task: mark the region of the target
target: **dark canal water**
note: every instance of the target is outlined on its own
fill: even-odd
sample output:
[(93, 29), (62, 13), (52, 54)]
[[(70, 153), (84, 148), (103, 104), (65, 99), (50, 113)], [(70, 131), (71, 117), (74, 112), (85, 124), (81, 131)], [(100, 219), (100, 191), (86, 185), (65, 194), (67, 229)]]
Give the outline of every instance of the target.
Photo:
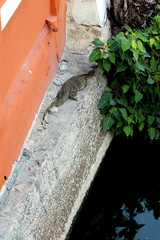
[(142, 138), (127, 139), (125, 136), (118, 137), (114, 138), (107, 152), (105, 157), (87, 197), (79, 214), (68, 239), (71, 240), (128, 240), (160, 240), (160, 159), (160, 142), (159, 140), (151, 144), (146, 143)]

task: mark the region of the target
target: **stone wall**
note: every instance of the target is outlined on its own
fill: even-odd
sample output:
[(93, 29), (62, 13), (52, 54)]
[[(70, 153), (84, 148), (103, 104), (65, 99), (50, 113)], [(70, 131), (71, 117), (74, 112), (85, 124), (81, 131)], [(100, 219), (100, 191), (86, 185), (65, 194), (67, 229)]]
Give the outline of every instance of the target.
[(110, 3), (109, 0), (87, 0), (89, 1), (72, 0), (72, 2), (69, 2), (67, 8), (67, 46), (72, 49), (78, 49), (81, 51), (91, 51), (92, 47), (91, 43), (95, 37), (99, 38), (103, 41), (107, 41), (107, 40), (110, 35), (110, 24), (108, 20), (107, 19), (107, 7)]

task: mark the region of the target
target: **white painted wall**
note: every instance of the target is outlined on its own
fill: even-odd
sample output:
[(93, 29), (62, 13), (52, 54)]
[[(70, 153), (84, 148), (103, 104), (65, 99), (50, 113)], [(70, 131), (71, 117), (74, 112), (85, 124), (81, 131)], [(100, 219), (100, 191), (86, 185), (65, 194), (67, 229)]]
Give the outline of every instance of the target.
[(20, 3), (23, 0), (6, 0), (6, 1), (3, 5), (0, 10), (1, 20), (1, 29), (3, 32), (3, 30), (11, 18), (14, 13), (18, 7)]
[(105, 23), (107, 18), (107, 14), (106, 10), (107, 6), (107, 0), (96, 0), (98, 12), (101, 25), (102, 26), (104, 26)]
[(107, 7), (110, 3), (110, 0), (72, 0), (71, 6), (72, 4), (73, 8), (72, 6), (72, 11), (73, 19), (74, 19), (76, 23), (81, 24), (98, 25), (102, 27), (105, 25), (107, 17)]

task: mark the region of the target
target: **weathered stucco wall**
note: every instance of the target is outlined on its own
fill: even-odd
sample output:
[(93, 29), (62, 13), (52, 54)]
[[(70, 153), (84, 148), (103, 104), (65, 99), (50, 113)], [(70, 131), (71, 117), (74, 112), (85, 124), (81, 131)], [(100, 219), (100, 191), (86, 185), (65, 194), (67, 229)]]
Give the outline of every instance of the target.
[[(66, 41), (66, 0), (56, 0), (52, 1), (48, 0), (34, 0), (30, 1), (26, 0), (6, 0), (4, 1), (0, 0), (0, 135), (1, 139), (0, 148), (0, 189), (5, 183), (5, 179), (8, 179), (13, 167), (14, 162), (18, 160), (21, 151), (29, 130), (46, 92), (52, 80), (56, 73), (58, 66), (58, 59), (60, 59), (64, 50)], [(51, 17), (55, 20), (54, 23), (58, 28), (58, 32), (52, 32), (45, 24), (46, 20)]]

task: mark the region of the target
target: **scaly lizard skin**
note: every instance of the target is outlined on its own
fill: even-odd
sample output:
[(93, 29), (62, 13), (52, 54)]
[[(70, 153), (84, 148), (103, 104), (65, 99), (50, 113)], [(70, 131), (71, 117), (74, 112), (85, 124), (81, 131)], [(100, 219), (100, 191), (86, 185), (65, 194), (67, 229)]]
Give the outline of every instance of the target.
[(43, 126), (43, 122), (44, 124), (46, 114), (50, 112), (53, 107), (58, 107), (62, 105), (64, 103), (69, 99), (71, 99), (77, 101), (76, 96), (78, 91), (80, 91), (84, 89), (85, 88), (87, 84), (87, 80), (93, 76), (95, 71), (96, 70), (92, 70), (85, 74), (74, 76), (69, 79), (63, 84), (61, 89), (60, 90), (57, 95), (57, 99), (49, 105), (49, 106), (46, 110), (43, 116), (42, 123)]

